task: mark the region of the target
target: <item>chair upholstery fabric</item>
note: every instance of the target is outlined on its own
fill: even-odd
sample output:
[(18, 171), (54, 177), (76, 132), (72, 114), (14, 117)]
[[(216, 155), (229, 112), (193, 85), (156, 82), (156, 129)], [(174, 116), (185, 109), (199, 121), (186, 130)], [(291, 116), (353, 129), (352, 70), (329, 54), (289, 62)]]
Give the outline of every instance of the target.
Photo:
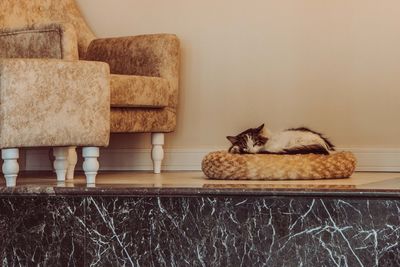
[(95, 37), (93, 33), (87, 25), (80, 12), (74, 0), (0, 0), (0, 28), (20, 28), (35, 24), (59, 22), (68, 22), (73, 25), (78, 36), (78, 45), (80, 58), (84, 58), (88, 46)]
[(172, 107), (176, 107), (177, 103), (179, 63), (179, 42), (176, 36), (172, 34), (153, 34), (151, 35), (143, 35), (128, 37), (110, 38), (99, 39), (92, 41), (88, 49), (87, 60), (93, 60), (107, 62), (110, 66), (110, 73), (117, 74), (144, 76), (159, 77), (169, 80), (170, 86), (168, 106)]
[[(85, 22), (74, 0), (1, 0), (0, 5), (0, 29), (23, 29), (37, 31), (34, 25), (57, 23), (63, 25), (72, 25), (76, 33), (67, 26), (64, 31), (60, 31), (63, 38), (68, 35), (71, 42), (76, 42), (80, 60), (102, 61), (108, 63), (112, 74), (123, 75), (132, 75), (130, 79), (113, 77), (111, 85), (112, 102), (111, 113), (111, 132), (170, 132), (174, 130), (176, 125), (176, 109), (178, 101), (179, 65), (179, 42), (176, 36), (171, 34), (165, 34), (143, 35), (130, 37), (97, 39)], [(60, 51), (58, 47), (49, 49), (48, 54), (42, 54), (44, 44), (55, 45), (60, 43), (60, 37), (52, 31), (42, 32), (27, 32), (17, 38), (25, 40), (31, 40), (39, 43), (34, 55), (28, 54), (29, 58), (39, 56), (60, 58)], [(61, 43), (66, 50), (74, 47), (63, 39)], [(73, 53), (63, 53), (62, 58), (73, 59)], [(17, 42), (16, 36), (5, 42)], [(139, 76), (154, 77), (150, 78), (139, 77)], [(20, 53), (23, 57), (27, 53)], [(137, 87), (142, 86), (142, 91)]]
[[(164, 90), (164, 94), (167, 98), (167, 106), (161, 110), (152, 110), (147, 108), (143, 109), (133, 107), (132, 109), (122, 108), (118, 108), (114, 100), (123, 98), (130, 93), (122, 90), (115, 90), (113, 84), (111, 85), (112, 91), (111, 126), (111, 132), (121, 133), (128, 132), (169, 132), (174, 131), (176, 124), (176, 109), (178, 101), (179, 71), (179, 42), (176, 36), (172, 34), (154, 34), (150, 35), (143, 35), (128, 37), (96, 39), (92, 41), (87, 51), (87, 60), (95, 60), (109, 63), (110, 67), (111, 73), (115, 74), (132, 75), (132, 79), (137, 79), (136, 84), (142, 84), (142, 88), (158, 90), (153, 85), (154, 80), (148, 79), (140, 79), (139, 76), (150, 77), (158, 77), (167, 81), (169, 86), (163, 86)], [(158, 100), (150, 100), (148, 97), (147, 102), (156, 104), (152, 107), (157, 107)], [(152, 93), (153, 97), (161, 94)]]
[(168, 80), (162, 78), (154, 77), (111, 74), (111, 107), (141, 107), (162, 108), (168, 106), (168, 97), (169, 85)]
[(176, 114), (174, 109), (168, 107), (163, 109), (145, 108), (136, 108), (132, 113), (132, 109), (126, 108), (112, 108), (110, 118), (111, 128), (111, 132), (119, 133), (134, 132), (146, 133), (147, 132), (171, 132), (175, 130), (176, 124)]
[(19, 28), (8, 29), (6, 28), (0, 29), (0, 58), (52, 58), (74, 60), (78, 60), (77, 37), (73, 25), (66, 23), (50, 23), (48, 24), (36, 24)]
[(110, 111), (109, 68), (107, 64), (98, 62), (74, 61), (47, 59), (0, 59), (0, 66), (0, 148), (58, 146), (107, 146), (109, 141), (110, 120)]

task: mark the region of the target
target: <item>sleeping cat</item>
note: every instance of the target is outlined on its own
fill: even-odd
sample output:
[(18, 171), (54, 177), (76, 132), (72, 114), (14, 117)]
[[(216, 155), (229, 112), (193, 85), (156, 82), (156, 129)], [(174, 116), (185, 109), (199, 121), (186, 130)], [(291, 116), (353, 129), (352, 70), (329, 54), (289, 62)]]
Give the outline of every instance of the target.
[(229, 149), (229, 153), (235, 153), (244, 154), (248, 153), (253, 154), (257, 153), (276, 154), (308, 154), (312, 153), (317, 154), (326, 154), (326, 155), (335, 150), (333, 144), (325, 137), (320, 133), (314, 131), (304, 127), (298, 128), (292, 128), (273, 134), (266, 129), (264, 129), (264, 123), (259, 128), (251, 128), (235, 136), (227, 136), (227, 139), (233, 144)]

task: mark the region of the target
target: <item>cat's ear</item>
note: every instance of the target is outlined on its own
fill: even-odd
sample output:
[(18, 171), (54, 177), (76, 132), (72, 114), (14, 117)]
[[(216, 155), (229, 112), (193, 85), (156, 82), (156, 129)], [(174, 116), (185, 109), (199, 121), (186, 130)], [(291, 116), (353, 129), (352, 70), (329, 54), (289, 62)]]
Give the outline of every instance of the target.
[(259, 133), (261, 133), (264, 127), (264, 124), (262, 124), (262, 125), (256, 128), (255, 131)]
[(258, 137), (260, 142), (263, 144), (265, 144), (268, 140), (268, 138), (264, 136), (261, 135)]
[(226, 138), (233, 144), (235, 144), (237, 141), (237, 137), (235, 136), (227, 136)]

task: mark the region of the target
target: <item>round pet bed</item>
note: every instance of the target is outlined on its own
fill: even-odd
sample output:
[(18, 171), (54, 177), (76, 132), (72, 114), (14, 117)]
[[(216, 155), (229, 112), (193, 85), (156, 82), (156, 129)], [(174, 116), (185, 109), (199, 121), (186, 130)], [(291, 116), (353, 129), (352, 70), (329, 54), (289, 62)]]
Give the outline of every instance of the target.
[(232, 154), (225, 151), (219, 151), (210, 153), (203, 158), (202, 165), (202, 169), (206, 176), (211, 179), (252, 180), (284, 180), (307, 179), (320, 179), (349, 178), (354, 171), (356, 164), (356, 157), (350, 152), (339, 152), (328, 155), (311, 154), (299, 155), (254, 154)]

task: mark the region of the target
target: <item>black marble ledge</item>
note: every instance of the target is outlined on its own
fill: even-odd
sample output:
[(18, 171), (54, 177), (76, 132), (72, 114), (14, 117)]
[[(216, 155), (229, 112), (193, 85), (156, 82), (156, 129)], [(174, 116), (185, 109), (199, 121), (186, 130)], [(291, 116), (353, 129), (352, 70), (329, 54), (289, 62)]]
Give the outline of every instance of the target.
[(52, 172), (25, 172), (18, 178), (16, 187), (6, 187), (4, 181), (0, 181), (0, 196), (122, 196), (200, 196), (288, 196), (311, 197), (353, 197), (376, 198), (400, 198), (400, 174), (392, 173), (357, 173), (348, 179), (285, 181), (246, 181), (212, 180), (206, 179), (201, 172), (167, 172), (159, 175), (143, 172), (105, 172), (98, 175), (96, 185), (87, 185), (84, 175), (78, 172), (74, 180), (63, 182), (57, 182)]
[(86, 202), (83, 198), (43, 197), (32, 196), (30, 197), (0, 197), (0, 244), (1, 266), (84, 266), (85, 256), (85, 225), (83, 217)]
[(400, 266), (400, 247), (398, 243), (400, 233), (399, 200), (328, 199), (306, 198), (294, 199), (282, 197), (263, 198), (235, 197), (102, 197), (87, 197), (86, 224), (88, 245), (86, 258), (89, 263), (100, 263), (100, 266)]
[(102, 185), (91, 187), (82, 185), (74, 187), (56, 186), (23, 185), (14, 187), (0, 187), (0, 196), (95, 196), (199, 196), (260, 196), (288, 196), (311, 197), (351, 197), (374, 198), (400, 198), (400, 190), (380, 189), (365, 189), (334, 187), (327, 188), (287, 187), (252, 187), (251, 186), (233, 187), (226, 186), (222, 187), (165, 187), (144, 186), (114, 185)]
[(128, 197), (106, 196), (70, 197), (0, 197), (0, 254), (2, 258), (2, 266), (380, 266), (400, 266), (400, 200), (369, 200), (357, 198), (305, 198), (226, 196), (192, 197)]
[(0, 244), (1, 266), (378, 266), (400, 266), (400, 178), (382, 180), (375, 184), (372, 179), (348, 181), (331, 181), (327, 184), (306, 182), (251, 182), (228, 183), (197, 179), (191, 184), (186, 179), (164, 180), (159, 184), (143, 179), (129, 177), (124, 185), (118, 180), (113, 184), (107, 184), (104, 180), (92, 187), (88, 187), (81, 178), (68, 182), (58, 184), (51, 179), (21, 180), (19, 186), (8, 188), (0, 185)]

